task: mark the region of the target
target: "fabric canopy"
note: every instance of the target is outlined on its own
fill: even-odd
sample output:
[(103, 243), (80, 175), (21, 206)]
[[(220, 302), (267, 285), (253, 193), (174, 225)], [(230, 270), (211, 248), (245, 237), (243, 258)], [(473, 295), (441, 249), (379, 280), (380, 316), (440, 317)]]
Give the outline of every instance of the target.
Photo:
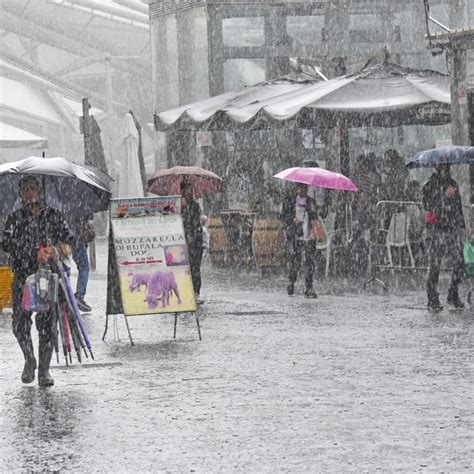
[(449, 76), (431, 70), (416, 70), (385, 62), (367, 66), (357, 73), (325, 81), (299, 81), (290, 76), (272, 81), (264, 82), (237, 92), (230, 92), (155, 115), (155, 126), (157, 130), (177, 129), (186, 130), (192, 129), (222, 130), (275, 128), (279, 126), (293, 128), (307, 128), (345, 121), (351, 126), (395, 126), (407, 124), (442, 124), (450, 122), (450, 91)]
[(6, 77), (0, 76), (0, 109), (3, 109), (19, 113), (56, 124), (62, 123), (62, 119), (51, 104), (42, 94), (37, 88)]
[(30, 148), (47, 148), (48, 144), (47, 139), (41, 137), (21, 129), (2, 122), (0, 122), (0, 148), (19, 148), (23, 147)]

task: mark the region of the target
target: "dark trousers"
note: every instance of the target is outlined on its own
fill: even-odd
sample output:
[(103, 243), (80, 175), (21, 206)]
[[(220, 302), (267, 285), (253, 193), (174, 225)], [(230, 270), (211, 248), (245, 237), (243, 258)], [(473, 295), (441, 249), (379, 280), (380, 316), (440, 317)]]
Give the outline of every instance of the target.
[(289, 242), (289, 280), (291, 283), (295, 283), (302, 264), (303, 259), (304, 257), (304, 268), (305, 284), (307, 288), (312, 288), (315, 268), (316, 242), (312, 240), (305, 241), (303, 240), (294, 239)]
[[(13, 313), (12, 316), (12, 330), (20, 345), (21, 346), (31, 341), (32, 312), (23, 309), (22, 304), (23, 289), (26, 278), (26, 276), (19, 276), (15, 275), (12, 286)], [(38, 331), (41, 336), (45, 336), (50, 340), (52, 340), (54, 335), (54, 330), (50, 313), (38, 313), (35, 318), (35, 323)]]
[(192, 245), (188, 246), (189, 260), (192, 280), (194, 291), (199, 296), (201, 287), (201, 264), (202, 260), (203, 250), (202, 244), (197, 245)]
[(463, 246), (462, 239), (460, 232), (456, 233), (438, 232), (431, 230), (428, 235), (428, 248), (429, 270), (427, 286), (428, 300), (432, 301), (438, 298), (437, 288), (442, 261), (445, 256), (447, 265), (452, 268), (452, 273), (449, 291), (457, 293), (457, 288), (463, 277), (464, 271)]

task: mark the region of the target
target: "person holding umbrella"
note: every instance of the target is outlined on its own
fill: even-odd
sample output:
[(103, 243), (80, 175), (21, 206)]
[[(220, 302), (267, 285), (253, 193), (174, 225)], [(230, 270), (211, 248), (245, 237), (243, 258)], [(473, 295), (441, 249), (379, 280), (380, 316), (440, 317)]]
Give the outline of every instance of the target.
[(452, 177), (450, 171), (451, 166), (465, 164), (474, 165), (474, 147), (450, 145), (449, 146), (420, 151), (405, 165), (409, 169), (424, 167), (435, 168), (435, 171), (422, 188), (422, 202), (425, 213), (425, 223), (427, 228), (428, 254), (430, 264), (427, 284), (428, 304), (428, 310), (442, 310), (437, 287), (442, 257), (447, 256), (453, 267), (453, 271), (447, 299), (448, 304), (452, 305), (456, 308), (463, 308), (465, 304), (459, 299), (458, 286), (462, 279), (464, 271), (463, 252), (463, 240), (468, 235), (464, 218), (458, 184)]
[(287, 292), (290, 296), (294, 294), (294, 286), (304, 257), (305, 288), (304, 295), (307, 298), (316, 298), (317, 295), (313, 288), (313, 277), (315, 269), (316, 241), (310, 240), (309, 235), (312, 223), (318, 218), (318, 208), (315, 200), (308, 195), (308, 185), (299, 182), (296, 187), (296, 193), (289, 194), (283, 203), (281, 217), (286, 227), (286, 231), (289, 254), (289, 283), (287, 288)]
[(313, 288), (313, 277), (315, 265), (314, 261), (316, 248), (313, 232), (318, 229), (313, 227), (313, 223), (317, 223), (319, 212), (316, 201), (308, 196), (308, 185), (329, 189), (352, 191), (357, 191), (358, 187), (348, 178), (342, 174), (328, 170), (314, 167), (292, 167), (278, 173), (273, 177), (284, 180), (297, 183), (296, 191), (288, 195), (283, 202), (281, 217), (286, 226), (286, 230), (289, 247), (289, 283), (287, 289), (288, 295), (294, 295), (294, 286), (304, 253), (305, 263), (305, 280), (306, 288), (303, 296), (310, 298), (316, 298), (317, 296)]
[(193, 186), (189, 180), (185, 179), (180, 183), (180, 192), (182, 197), (181, 210), (186, 241), (188, 249), (192, 281), (197, 305), (204, 302), (200, 299), (201, 279), (201, 266), (203, 251), (203, 231), (201, 223), (201, 209), (199, 204), (194, 198)]
[(444, 256), (448, 257), (453, 266), (453, 270), (447, 298), (447, 303), (457, 308), (464, 308), (464, 303), (459, 299), (458, 286), (462, 279), (464, 271), (463, 250), (463, 241), (466, 236), (466, 228), (458, 184), (452, 177), (450, 171), (450, 164), (443, 164), (435, 165), (435, 171), (422, 188), (422, 200), (425, 213), (425, 221), (427, 229), (429, 266), (429, 271), (427, 285), (428, 309), (438, 311), (442, 309), (437, 288), (441, 263)]
[[(47, 263), (53, 256), (53, 246), (57, 246), (63, 255), (69, 256), (71, 252), (69, 245), (74, 239), (62, 214), (58, 210), (46, 206), (40, 181), (36, 176), (28, 175), (20, 180), (19, 188), (20, 200), (20, 208), (12, 212), (8, 217), (5, 224), (3, 235), (3, 247), (10, 257), (10, 266), (14, 274), (12, 289), (13, 307), (12, 328), (25, 358), (25, 363), (21, 378), (23, 383), (30, 383), (34, 381), (37, 364), (34, 353), (31, 335), (32, 313), (23, 309), (22, 304), (23, 288), (27, 277), (37, 271), (40, 263)], [(50, 314), (45, 313), (36, 315), (36, 324), (39, 335), (39, 346), (38, 383), (43, 386), (50, 386), (55, 384), (49, 372), (50, 363), (53, 350), (53, 340), (55, 328)]]

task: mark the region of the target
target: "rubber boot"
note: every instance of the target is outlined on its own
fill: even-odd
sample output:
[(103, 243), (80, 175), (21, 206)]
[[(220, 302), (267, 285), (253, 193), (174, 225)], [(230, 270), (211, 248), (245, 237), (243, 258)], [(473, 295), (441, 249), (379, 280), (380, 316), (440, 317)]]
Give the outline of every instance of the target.
[(307, 298), (313, 298), (311, 299), (317, 298), (317, 294), (316, 293), (312, 286), (306, 285), (306, 288), (304, 292), (304, 297)]
[(461, 309), (465, 307), (464, 303), (461, 301), (458, 292), (458, 287), (456, 286), (451, 286), (448, 291), (447, 303), (453, 306), (457, 309)]
[(54, 380), (51, 376), (49, 371), (53, 350), (53, 344), (47, 337), (39, 335), (39, 355), (38, 378), (38, 382), (40, 386), (50, 386), (54, 385)]
[(25, 362), (23, 371), (21, 377), (22, 383), (32, 383), (35, 378), (35, 371), (37, 367), (37, 363), (34, 354), (34, 350), (31, 338), (30, 336), (29, 338), (18, 342), (19, 344), (24, 356)]
[(428, 293), (427, 291), (428, 299), (428, 305), (427, 303), (428, 310), (433, 311), (440, 311), (444, 308), (443, 307), (440, 302), (439, 297), (439, 295), (437, 291), (429, 286), (428, 287)]

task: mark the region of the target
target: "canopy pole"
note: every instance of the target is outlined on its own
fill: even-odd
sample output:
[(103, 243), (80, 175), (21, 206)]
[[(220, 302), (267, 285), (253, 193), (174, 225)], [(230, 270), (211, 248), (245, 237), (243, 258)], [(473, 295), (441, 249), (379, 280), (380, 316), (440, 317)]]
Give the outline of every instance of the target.
[(340, 124), (340, 172), (346, 176), (350, 176), (350, 156), (349, 152), (350, 148), (349, 137), (349, 126), (347, 120), (343, 120)]

